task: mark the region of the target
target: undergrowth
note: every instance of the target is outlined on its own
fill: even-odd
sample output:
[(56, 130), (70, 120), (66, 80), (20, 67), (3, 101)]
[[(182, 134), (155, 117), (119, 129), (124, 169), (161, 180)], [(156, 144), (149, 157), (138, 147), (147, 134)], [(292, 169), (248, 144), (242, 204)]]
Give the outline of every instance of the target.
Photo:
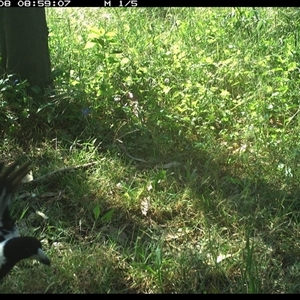
[[(50, 269), (28, 261), (18, 264), (0, 285), (1, 292), (42, 293), (298, 293), (300, 272), (299, 249), (299, 152), (298, 148), (299, 114), (299, 8), (154, 8), (150, 9), (52, 8), (47, 10), (49, 41), (55, 88), (38, 97), (26, 94), (27, 82), (12, 82), (9, 76), (1, 80), (0, 132), (3, 140), (1, 152), (4, 161), (11, 162), (17, 157), (24, 161), (32, 160), (34, 178), (66, 167), (83, 166), (72, 170), (61, 172), (38, 185), (24, 184), (19, 195), (27, 191), (26, 197), (15, 197), (13, 212), (23, 233), (38, 236), (52, 261)], [(86, 163), (95, 163), (86, 168)]]

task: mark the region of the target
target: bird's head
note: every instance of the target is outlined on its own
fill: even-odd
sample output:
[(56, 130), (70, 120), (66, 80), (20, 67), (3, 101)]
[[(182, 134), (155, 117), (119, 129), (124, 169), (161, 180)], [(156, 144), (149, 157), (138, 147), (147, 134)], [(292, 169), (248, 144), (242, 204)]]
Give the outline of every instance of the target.
[(41, 243), (37, 239), (33, 237), (29, 237), (25, 236), (26, 237), (18, 237), (12, 238), (3, 242), (3, 247), (2, 249), (4, 258), (8, 261), (15, 264), (21, 260), (25, 259), (30, 258), (37, 260), (42, 263), (46, 265), (50, 265), (50, 260), (42, 249)]

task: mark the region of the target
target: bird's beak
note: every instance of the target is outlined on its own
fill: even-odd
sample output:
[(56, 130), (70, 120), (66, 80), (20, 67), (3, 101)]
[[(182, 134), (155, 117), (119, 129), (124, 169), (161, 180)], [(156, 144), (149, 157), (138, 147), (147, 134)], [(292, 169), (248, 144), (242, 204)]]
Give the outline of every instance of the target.
[(50, 265), (50, 262), (49, 258), (48, 258), (43, 250), (39, 248), (37, 254), (31, 256), (31, 258), (36, 260), (46, 265)]

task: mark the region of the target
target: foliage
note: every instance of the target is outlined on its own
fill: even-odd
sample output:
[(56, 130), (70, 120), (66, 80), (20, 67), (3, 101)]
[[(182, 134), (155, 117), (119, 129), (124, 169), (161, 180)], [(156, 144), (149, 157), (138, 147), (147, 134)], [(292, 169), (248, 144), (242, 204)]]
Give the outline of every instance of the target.
[[(1, 287), (4, 292), (99, 293), (290, 293), (299, 292), (299, 175), (299, 53), (299, 26), (300, 10), (295, 8), (154, 8), (150, 9), (52, 8), (47, 10), (47, 15), (55, 91), (49, 90), (46, 95), (28, 95), (26, 82), (13, 82), (11, 75), (1, 80), (0, 127), (4, 142), (0, 152), (9, 159), (15, 155), (34, 156), (34, 172), (41, 175), (66, 165), (75, 165), (96, 161), (95, 167), (70, 173), (37, 188), (37, 201), (49, 219), (35, 223), (34, 231), (42, 236), (54, 261), (54, 269), (26, 269), (22, 264), (9, 276)], [(19, 202), (14, 212), (28, 223), (30, 208)], [(32, 285), (33, 272), (38, 272), (40, 283)], [(53, 193), (49, 200), (43, 194)]]

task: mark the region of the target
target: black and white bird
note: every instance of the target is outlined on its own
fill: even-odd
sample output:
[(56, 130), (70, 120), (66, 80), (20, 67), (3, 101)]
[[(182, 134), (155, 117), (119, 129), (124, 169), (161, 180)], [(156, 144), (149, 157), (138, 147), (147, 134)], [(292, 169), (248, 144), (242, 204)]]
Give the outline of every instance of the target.
[(46, 265), (50, 265), (50, 261), (42, 249), (41, 243), (36, 238), (25, 236), (20, 238), (18, 229), (15, 224), (10, 215), (10, 207), (14, 193), (20, 185), (23, 178), (28, 173), (30, 169), (29, 167), (30, 163), (26, 163), (16, 170), (17, 163), (12, 164), (3, 171), (4, 167), (3, 161), (0, 165), (0, 181), (0, 280), (20, 261), (27, 258), (33, 258)]

